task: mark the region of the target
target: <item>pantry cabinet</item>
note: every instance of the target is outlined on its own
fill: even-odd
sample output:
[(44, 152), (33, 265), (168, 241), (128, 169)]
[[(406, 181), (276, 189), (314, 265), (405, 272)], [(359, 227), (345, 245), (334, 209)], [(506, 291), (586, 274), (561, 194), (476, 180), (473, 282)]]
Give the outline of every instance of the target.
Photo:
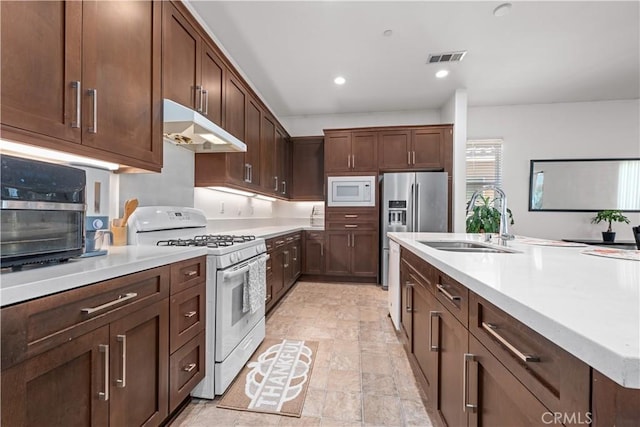
[(162, 163), (161, 21), (161, 1), (117, 2), (84, 1), (80, 2), (1, 2), (2, 28), (1, 40), (2, 84), (1, 117), (4, 138), (110, 161), (135, 168), (159, 171)]
[[(204, 376), (204, 300), (205, 262), (204, 257), (139, 272), (2, 308), (0, 326), (2, 330), (1, 424), (15, 426), (72, 425), (101, 426), (144, 425), (160, 425)], [(192, 381), (177, 378), (178, 372), (186, 372)], [(177, 302), (170, 302), (169, 294), (175, 287)], [(170, 394), (183, 399), (170, 405)], [(175, 389), (182, 394), (173, 393), (172, 383), (180, 383)], [(193, 357), (193, 347), (199, 356)]]

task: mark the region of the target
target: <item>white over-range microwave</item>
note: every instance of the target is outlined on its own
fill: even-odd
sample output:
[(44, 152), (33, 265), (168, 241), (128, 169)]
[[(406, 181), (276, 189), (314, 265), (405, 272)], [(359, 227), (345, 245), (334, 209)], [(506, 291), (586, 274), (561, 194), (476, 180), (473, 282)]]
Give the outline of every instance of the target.
[(334, 176), (328, 178), (328, 186), (327, 205), (330, 207), (373, 207), (376, 203), (376, 190), (375, 192), (377, 176)]

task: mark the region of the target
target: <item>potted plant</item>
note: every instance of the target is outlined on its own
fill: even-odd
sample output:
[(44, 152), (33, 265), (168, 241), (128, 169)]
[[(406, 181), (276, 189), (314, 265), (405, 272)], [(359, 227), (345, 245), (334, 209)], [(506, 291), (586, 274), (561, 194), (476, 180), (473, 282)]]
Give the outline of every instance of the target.
[[(485, 197), (480, 194), (477, 200), (479, 200), (474, 207), (468, 207), (467, 210), (473, 208), (466, 220), (466, 231), (469, 233), (498, 233), (500, 228), (500, 220), (501, 214), (500, 210), (495, 207), (496, 198), (492, 200), (489, 196)], [(507, 210), (511, 226), (514, 224), (512, 213), (510, 209)]]
[(616, 233), (612, 231), (612, 222), (623, 222), (629, 224), (630, 222), (628, 218), (622, 214), (622, 212), (618, 210), (603, 210), (598, 212), (596, 216), (592, 218), (591, 223), (596, 224), (604, 221), (608, 223), (608, 227), (607, 231), (602, 232), (602, 237), (604, 242), (614, 242)]

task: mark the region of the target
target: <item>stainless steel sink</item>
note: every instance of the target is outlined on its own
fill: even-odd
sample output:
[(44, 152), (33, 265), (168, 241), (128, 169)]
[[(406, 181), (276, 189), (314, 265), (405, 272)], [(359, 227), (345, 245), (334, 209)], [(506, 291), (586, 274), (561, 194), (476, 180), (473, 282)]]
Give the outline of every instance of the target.
[(519, 252), (509, 248), (501, 248), (473, 241), (418, 241), (420, 243), (438, 250), (455, 252), (478, 253), (517, 253)]

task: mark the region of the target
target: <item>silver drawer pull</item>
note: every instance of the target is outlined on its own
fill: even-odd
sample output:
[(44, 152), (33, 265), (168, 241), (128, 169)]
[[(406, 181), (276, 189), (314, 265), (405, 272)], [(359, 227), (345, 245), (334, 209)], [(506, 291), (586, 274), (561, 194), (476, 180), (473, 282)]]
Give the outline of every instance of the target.
[(117, 299), (96, 307), (90, 308), (84, 308), (80, 311), (85, 314), (89, 314), (106, 309), (118, 304), (125, 302), (138, 296), (138, 294), (134, 292), (130, 292), (132, 293), (127, 293), (123, 295), (119, 295)]
[(346, 214), (345, 213), (344, 218), (357, 218), (360, 217), (356, 214)]
[(196, 315), (197, 313), (197, 311), (191, 311), (184, 314), (185, 319), (186, 318), (190, 318)]
[(348, 224), (344, 225), (344, 228), (358, 228), (358, 225), (356, 224)]
[(196, 368), (197, 364), (195, 363), (190, 363), (190, 364), (184, 367), (183, 370), (183, 371), (187, 372), (191, 372), (192, 370)]
[(433, 345), (433, 323), (434, 323), (433, 319), (436, 318), (439, 323), (439, 318), (440, 312), (434, 311), (430, 311), (429, 333), (429, 347), (430, 351), (434, 352), (438, 352), (439, 348), (438, 344)]
[(437, 285), (437, 290), (442, 293), (446, 297), (453, 302), (461, 300), (461, 298), (462, 297), (453, 295), (448, 292), (445, 287), (440, 284)]
[(278, 245), (284, 244), (286, 242), (283, 240), (278, 240), (280, 241), (276, 241), (275, 244)]
[(186, 276), (190, 276), (188, 277), (194, 276), (198, 274), (198, 271), (196, 270), (192, 270), (194, 271), (190, 271), (186, 273), (183, 274)]
[(540, 358), (537, 356), (523, 353), (510, 343), (503, 337), (495, 331), (499, 326), (490, 323), (482, 322), (482, 328), (488, 332), (488, 333), (502, 344), (511, 352), (517, 357), (524, 362), (539, 362)]

